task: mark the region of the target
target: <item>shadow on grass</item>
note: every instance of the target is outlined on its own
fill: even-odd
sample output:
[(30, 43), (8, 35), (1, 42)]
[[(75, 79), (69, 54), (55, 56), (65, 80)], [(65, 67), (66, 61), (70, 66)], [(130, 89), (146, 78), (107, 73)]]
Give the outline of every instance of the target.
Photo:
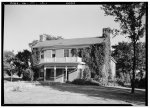
[[(21, 81), (22, 81), (22, 78), (12, 78), (12, 82)], [(11, 78), (9, 77), (4, 77), (4, 81), (11, 81)]]
[[(74, 93), (86, 94), (84, 95), (95, 97), (99, 97), (107, 99), (112, 99), (125, 101), (131, 103), (133, 103), (141, 105), (145, 105), (145, 91), (143, 91), (135, 90), (135, 94), (131, 94), (130, 92), (132, 91), (130, 89), (126, 89), (110, 87), (96, 86), (92, 86), (78, 85), (62, 83), (48, 82), (46, 82), (40, 81), (38, 85), (37, 83), (37, 87), (39, 84), (39, 86), (43, 85), (41, 86), (48, 86), (56, 90), (63, 91), (65, 92), (66, 91)], [(120, 104), (119, 102), (118, 104)]]

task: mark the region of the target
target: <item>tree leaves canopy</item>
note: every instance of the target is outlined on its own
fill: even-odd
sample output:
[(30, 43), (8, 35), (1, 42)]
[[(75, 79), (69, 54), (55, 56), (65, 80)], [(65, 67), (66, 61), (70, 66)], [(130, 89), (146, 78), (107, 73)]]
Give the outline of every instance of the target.
[[(133, 54), (133, 47), (131, 43), (124, 42), (120, 42), (119, 44), (118, 42), (118, 45), (111, 46), (115, 49), (114, 50), (112, 53), (113, 58), (114, 57), (117, 62), (116, 66), (117, 72), (130, 73), (133, 67), (133, 60), (132, 60), (134, 55)], [(139, 42), (136, 45), (136, 67), (135, 65), (136, 70), (144, 71), (146, 67), (144, 66), (146, 66), (145, 59), (146, 58), (145, 53), (145, 43)]]
[(121, 23), (120, 24), (121, 32), (123, 34), (128, 34), (128, 36), (132, 41), (136, 40), (135, 41), (139, 40), (140, 37), (141, 39), (144, 35), (145, 26), (145, 22), (143, 21), (145, 21), (146, 11), (146, 3), (142, 2), (143, 3), (136, 2), (138, 3), (134, 2), (136, 3), (132, 3), (116, 4), (104, 4), (102, 8), (105, 12), (105, 15), (109, 15), (114, 17), (116, 19), (113, 21)]

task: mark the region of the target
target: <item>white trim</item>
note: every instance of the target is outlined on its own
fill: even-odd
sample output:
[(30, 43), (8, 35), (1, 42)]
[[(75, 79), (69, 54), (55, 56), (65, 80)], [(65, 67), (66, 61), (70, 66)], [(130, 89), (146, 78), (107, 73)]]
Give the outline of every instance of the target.
[(44, 67), (44, 81), (46, 81), (46, 69), (48, 68)]
[[(64, 68), (65, 70), (66, 66), (62, 67), (60, 67), (54, 66), (57, 68), (55, 69), (60, 68)], [(54, 67), (46, 67), (46, 69), (54, 69)], [(67, 66), (68, 70), (70, 68), (78, 68), (76, 67), (72, 67), (68, 66), (70, 67)]]
[(68, 71), (67, 73), (68, 69), (67, 66), (65, 68), (66, 74), (65, 78), (66, 76), (65, 81), (67, 81), (67, 75)]
[(56, 66), (54, 66), (54, 82), (56, 78)]

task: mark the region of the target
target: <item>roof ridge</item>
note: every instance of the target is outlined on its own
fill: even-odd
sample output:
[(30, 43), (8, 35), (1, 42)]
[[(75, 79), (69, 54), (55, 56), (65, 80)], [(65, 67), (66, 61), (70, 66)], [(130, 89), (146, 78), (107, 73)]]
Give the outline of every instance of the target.
[[(101, 36), (102, 37), (98, 36), (96, 37), (89, 37), (77, 38), (68, 38), (55, 40), (45, 40), (48, 41), (55, 41), (62, 40), (66, 40), (79, 39), (83, 39), (96, 38), (104, 38)], [(43, 42), (45, 42), (44, 40)]]
[(83, 45), (87, 44), (91, 45), (89, 44), (94, 44), (104, 41), (104, 37), (89, 37), (85, 38), (76, 38), (66, 39), (52, 40), (47, 40), (42, 42), (38, 42), (34, 47), (42, 47), (51, 46), (55, 46), (60, 45), (58, 46), (64, 45), (68, 45), (66, 46), (73, 45)]

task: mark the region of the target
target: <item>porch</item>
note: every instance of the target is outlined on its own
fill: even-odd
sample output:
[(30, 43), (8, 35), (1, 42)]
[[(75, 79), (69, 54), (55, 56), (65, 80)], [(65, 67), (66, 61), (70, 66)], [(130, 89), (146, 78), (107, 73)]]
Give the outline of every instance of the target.
[(81, 77), (82, 71), (82, 69), (78, 69), (78, 67), (76, 66), (72, 67), (74, 66), (68, 66), (62, 67), (64, 66), (60, 67), (58, 66), (48, 67), (44, 66), (44, 68), (40, 70), (43, 70), (39, 72), (41, 73), (40, 74), (39, 76), (43, 79), (45, 80), (43, 81), (48, 81), (59, 82), (63, 82), (61, 83), (68, 81), (72, 81), (77, 78), (80, 77)]

